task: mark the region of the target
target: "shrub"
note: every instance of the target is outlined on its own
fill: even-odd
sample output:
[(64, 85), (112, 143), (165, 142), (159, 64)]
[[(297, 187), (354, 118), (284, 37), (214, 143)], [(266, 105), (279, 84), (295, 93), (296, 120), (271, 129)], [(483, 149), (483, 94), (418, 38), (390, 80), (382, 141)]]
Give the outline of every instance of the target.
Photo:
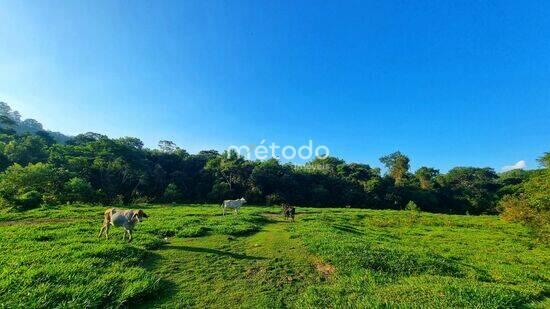
[(405, 209), (405, 210), (412, 211), (420, 211), (420, 209), (417, 204), (413, 201), (409, 201), (406, 206)]
[(60, 201), (61, 196), (53, 193), (46, 193), (42, 195), (42, 200), (43, 204), (49, 206), (53, 206), (57, 205), (61, 203), (61, 199)]
[(527, 199), (523, 195), (518, 197), (507, 195), (499, 202), (499, 209), (501, 213), (501, 217), (506, 221), (517, 222), (527, 225), (535, 235), (537, 237), (541, 240), (546, 243), (550, 240), (550, 211), (543, 209), (538, 209), (530, 205)]
[(36, 163), (38, 164), (30, 164), (24, 167), (18, 164), (12, 165), (0, 175), (0, 196), (13, 205), (23, 209), (28, 209), (39, 206), (42, 202), (53, 203), (57, 203), (63, 187), (64, 180), (66, 179), (66, 172), (61, 169), (56, 168), (50, 164)]
[(83, 179), (78, 177), (73, 177), (69, 181), (65, 183), (65, 189), (67, 193), (66, 197), (69, 201), (74, 202), (88, 202), (93, 200), (93, 189), (89, 182)]
[(113, 200), (113, 205), (123, 205), (125, 204), (124, 197), (123, 195), (119, 194), (118, 196), (117, 194)]
[(35, 191), (31, 191), (23, 194), (17, 197), (17, 201), (16, 202), (19, 207), (20, 208), (24, 210), (39, 207), (42, 201), (42, 196), (39, 192)]
[(504, 220), (513, 222), (530, 223), (536, 220), (537, 215), (537, 211), (533, 208), (529, 206), (527, 200), (522, 197), (518, 197), (507, 195), (500, 201), (499, 205), (499, 209), (501, 213), (501, 216)]
[(13, 206), (10, 202), (5, 199), (1, 197), (0, 198), (0, 210), (4, 209), (5, 210), (9, 210), (13, 208)]
[(170, 183), (166, 188), (164, 192), (162, 200), (165, 202), (175, 202), (181, 200), (181, 194), (178, 189), (178, 188), (174, 183)]
[(212, 189), (210, 193), (208, 193), (208, 200), (218, 202), (230, 196), (230, 191), (229, 186), (227, 183), (221, 182), (223, 183), (217, 183), (212, 186)]
[(266, 196), (266, 205), (268, 206), (281, 204), (283, 202), (283, 198), (278, 194), (274, 193), (275, 194), (270, 194)]

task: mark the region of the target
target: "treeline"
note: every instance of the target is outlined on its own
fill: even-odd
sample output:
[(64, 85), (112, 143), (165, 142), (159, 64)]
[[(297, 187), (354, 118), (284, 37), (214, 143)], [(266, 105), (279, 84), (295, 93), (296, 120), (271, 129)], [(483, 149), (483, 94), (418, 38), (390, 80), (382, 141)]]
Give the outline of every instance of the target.
[[(541, 205), (548, 206), (549, 178), (548, 168), (530, 171), (516, 170), (500, 174), (489, 168), (457, 167), (444, 174), (433, 168), (422, 167), (412, 173), (409, 164), (409, 158), (398, 151), (379, 159), (387, 168), (386, 174), (366, 164), (348, 163), (336, 158), (316, 159), (301, 166), (281, 163), (274, 159), (263, 161), (249, 161), (234, 153), (222, 153), (212, 150), (191, 154), (169, 141), (160, 141), (158, 150), (145, 148), (139, 139), (130, 137), (112, 139), (97, 133), (82, 134), (60, 143), (46, 131), (18, 132), (13, 129), (13, 120), (8, 112), (0, 115), (0, 208), (28, 209), (44, 205), (55, 205), (69, 203), (91, 203), (116, 204), (154, 202), (220, 203), (224, 199), (245, 197), (252, 204), (278, 204), (284, 202), (297, 205), (322, 207), (341, 206), (387, 209), (402, 209), (412, 201), (422, 210), (434, 212), (480, 214), (497, 212), (500, 200), (505, 196), (522, 196), (536, 192), (541, 196)], [(548, 152), (540, 161), (547, 168), (550, 161)]]

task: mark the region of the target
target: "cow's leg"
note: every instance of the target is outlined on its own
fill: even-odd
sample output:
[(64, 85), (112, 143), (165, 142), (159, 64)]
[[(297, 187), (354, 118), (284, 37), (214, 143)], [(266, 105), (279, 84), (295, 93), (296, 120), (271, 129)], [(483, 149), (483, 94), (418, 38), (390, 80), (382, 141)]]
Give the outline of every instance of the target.
[(107, 236), (108, 231), (110, 223), (110, 216), (109, 218), (108, 214), (105, 214), (104, 220), (99, 234), (98, 237), (101, 237), (103, 233), (104, 234)]
[(226, 212), (226, 208), (224, 205), (223, 210), (223, 214), (225, 217)]
[(109, 238), (108, 233), (109, 232), (110, 224), (106, 224), (104, 227), (104, 234), (106, 239), (108, 239)]
[(125, 227), (123, 230), (123, 241), (127, 239), (126, 238), (127, 231)]
[(129, 237), (128, 241), (131, 242), (133, 238), (132, 237), (132, 231), (133, 230), (129, 229), (127, 231)]

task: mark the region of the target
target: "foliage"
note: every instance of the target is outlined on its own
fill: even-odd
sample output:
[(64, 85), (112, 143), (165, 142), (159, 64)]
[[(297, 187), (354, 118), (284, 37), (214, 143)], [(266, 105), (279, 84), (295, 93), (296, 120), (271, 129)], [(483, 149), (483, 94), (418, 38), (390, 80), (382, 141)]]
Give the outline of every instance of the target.
[(498, 189), (497, 179), (498, 175), (490, 168), (458, 167), (452, 169), (446, 174), (437, 178), (441, 187), (442, 196), (447, 204), (455, 211), (459, 213), (468, 213), (472, 214), (493, 213), (497, 210), (495, 207), (497, 198), (496, 193)]
[(530, 206), (537, 209), (541, 211), (550, 211), (550, 167), (544, 168), (546, 169), (536, 171), (528, 180), (523, 183), (523, 191), (529, 202)]
[(502, 218), (507, 221), (523, 223), (530, 228), (537, 238), (544, 242), (549, 243), (550, 241), (550, 210), (544, 209), (539, 209), (531, 205), (524, 195), (518, 196), (520, 197), (508, 195), (506, 196), (500, 201), (499, 206)]
[(386, 156), (381, 157), (380, 160), (386, 167), (388, 169), (388, 173), (395, 181), (395, 185), (401, 185), (404, 181), (409, 169), (410, 165), (409, 166), (410, 159), (398, 151), (393, 153)]
[(405, 209), (405, 210), (412, 211), (420, 211), (420, 209), (417, 204), (413, 201), (409, 201), (406, 206)]
[(175, 202), (181, 199), (181, 195), (180, 192), (177, 187), (174, 183), (170, 183), (166, 188), (164, 193), (163, 196), (163, 201), (166, 202)]
[(550, 169), (550, 152), (545, 152), (539, 159), (538, 157), (538, 162), (545, 168)]
[(20, 206), (24, 209), (30, 209), (38, 207), (41, 204), (42, 200), (42, 194), (36, 191), (30, 191), (26, 192), (16, 196), (16, 204)]
[[(387, 175), (382, 175), (380, 169), (361, 163), (350, 163), (335, 157), (317, 158), (303, 165), (283, 164), (276, 159), (261, 161), (247, 160), (234, 151), (219, 153), (213, 150), (202, 151), (197, 154), (190, 154), (170, 140), (160, 140), (158, 149), (145, 148), (142, 141), (134, 137), (110, 138), (99, 133), (87, 132), (59, 143), (53, 132), (44, 131), (36, 120), (24, 120), (5, 103), (0, 103), (0, 183), (6, 186), (0, 189), (1, 208), (13, 207), (23, 209), (37, 206), (36, 199), (32, 203), (21, 195), (34, 190), (40, 195), (40, 204), (76, 203), (81, 202), (112, 204), (126, 204), (134, 202), (167, 202), (219, 203), (223, 200), (244, 197), (251, 202), (265, 204), (289, 203), (296, 205), (324, 207), (352, 206), (356, 208), (391, 209), (403, 209), (410, 200), (426, 211), (448, 213), (474, 214), (495, 213), (498, 200), (507, 195), (525, 194), (533, 206), (542, 209), (548, 208), (550, 195), (548, 169), (529, 171), (512, 171), (498, 175), (491, 168), (457, 167), (444, 174), (433, 168), (423, 167), (410, 173), (410, 158), (398, 151), (379, 159), (387, 167)], [(549, 161), (547, 152), (539, 161), (544, 167)], [(20, 124), (33, 130), (17, 130)]]
[(62, 191), (64, 181), (66, 177), (66, 173), (63, 170), (56, 168), (50, 164), (38, 163), (34, 164), (30, 164), (24, 167), (16, 163), (8, 168), (0, 177), (0, 197), (21, 209), (27, 209), (37, 207), (47, 196), (49, 202), (61, 202), (61, 200), (57, 200), (56, 197), (61, 197), (65, 195)]
[(538, 160), (544, 168), (542, 169), (530, 172), (528, 176), (524, 176), (521, 182), (516, 181), (514, 185), (514, 190), (506, 191), (510, 194), (504, 196), (500, 201), (499, 206), (501, 212), (501, 216), (506, 220), (511, 221), (520, 222), (530, 227), (534, 234), (544, 242), (550, 243), (550, 166), (549, 162), (550, 153), (546, 153)]
[(425, 167), (420, 167), (415, 173), (416, 178), (419, 180), (421, 189), (432, 189), (434, 185), (434, 180), (439, 174), (439, 170), (433, 168)]
[(93, 202), (95, 193), (90, 183), (83, 179), (78, 177), (72, 177), (65, 185), (65, 189), (67, 200), (73, 202)]

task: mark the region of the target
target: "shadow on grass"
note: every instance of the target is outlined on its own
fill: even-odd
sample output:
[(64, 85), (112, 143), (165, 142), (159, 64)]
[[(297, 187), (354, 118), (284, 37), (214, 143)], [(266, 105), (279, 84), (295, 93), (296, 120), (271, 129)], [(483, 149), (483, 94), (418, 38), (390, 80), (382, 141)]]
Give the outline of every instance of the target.
[(347, 232), (356, 235), (360, 235), (364, 234), (356, 228), (354, 227), (341, 224), (335, 224), (331, 226), (335, 229), (343, 232)]
[(162, 250), (178, 250), (190, 252), (203, 253), (216, 254), (214, 255), (226, 256), (237, 259), (254, 260), (262, 260), (267, 258), (262, 257), (252, 256), (232, 252), (203, 247), (179, 246), (168, 245), (163, 247)]
[(166, 279), (159, 279), (154, 289), (143, 294), (135, 297), (122, 304), (120, 308), (148, 308), (155, 307), (163, 303), (173, 295), (177, 294), (177, 285), (173, 282)]
[[(120, 308), (148, 308), (155, 307), (165, 302), (168, 297), (177, 293), (177, 286), (174, 282), (164, 278), (158, 277), (158, 280), (154, 286), (140, 294), (133, 297), (125, 303), (121, 304)], [(145, 269), (154, 274), (154, 270), (158, 268), (163, 261), (162, 255), (149, 251), (140, 264)]]

